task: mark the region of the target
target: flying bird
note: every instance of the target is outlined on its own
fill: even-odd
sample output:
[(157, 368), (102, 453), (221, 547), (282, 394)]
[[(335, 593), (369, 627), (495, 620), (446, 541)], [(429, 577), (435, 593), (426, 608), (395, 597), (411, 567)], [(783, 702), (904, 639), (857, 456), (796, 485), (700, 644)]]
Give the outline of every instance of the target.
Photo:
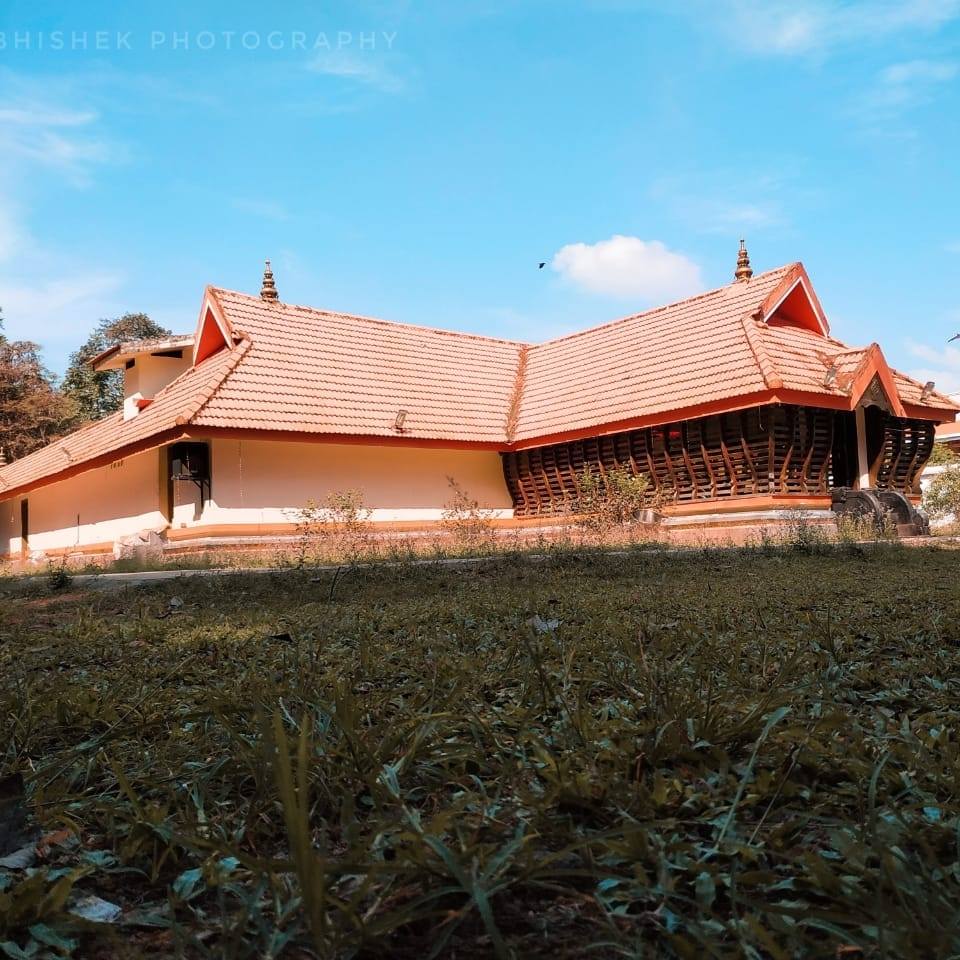
[(960, 339), (960, 333), (956, 333), (953, 337), (949, 338), (948, 342), (952, 342), (958, 339)]
[[(538, 269), (543, 269), (546, 264), (545, 260), (544, 262), (539, 262), (538, 267)], [(960, 334), (957, 335), (960, 336)]]

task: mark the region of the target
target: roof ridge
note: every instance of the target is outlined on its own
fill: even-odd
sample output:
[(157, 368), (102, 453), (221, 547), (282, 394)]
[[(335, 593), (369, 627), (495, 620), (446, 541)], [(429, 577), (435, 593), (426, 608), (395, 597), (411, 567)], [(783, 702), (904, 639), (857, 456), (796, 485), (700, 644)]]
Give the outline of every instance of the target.
[(759, 325), (756, 312), (749, 314), (743, 314), (740, 319), (748, 345), (756, 360), (766, 387), (770, 389), (778, 389), (783, 387), (783, 381), (772, 357), (766, 347)]
[(175, 423), (179, 426), (187, 425), (203, 410), (249, 350), (252, 342), (249, 338), (245, 338), (237, 345), (233, 349), (225, 364), (222, 372), (218, 375), (214, 373), (201, 393), (176, 419)]
[(509, 403), (505, 427), (506, 442), (512, 442), (518, 426), (522, 401), (525, 388), (526, 372), (529, 350), (528, 345), (522, 345), (518, 352), (518, 359), (516, 373)]
[[(518, 347), (533, 345), (526, 341), (492, 336), (447, 328), (387, 319), (340, 311), (323, 309), (306, 305), (293, 304), (282, 302), (269, 305), (274, 309), (279, 310), (286, 309), (304, 313), (329, 317), (338, 317), (370, 323), (466, 338), (486, 342), (494, 342)], [(225, 288), (210, 287), (216, 294), (227, 294), (252, 301), (259, 306), (265, 306), (259, 297)]]
[(624, 316), (589, 327), (536, 343), (532, 346), (546, 346), (594, 333), (605, 328), (629, 321), (656, 315), (688, 304), (692, 304), (730, 289), (735, 289), (741, 286), (745, 288), (778, 273), (783, 273), (794, 267), (797, 263), (790, 263), (764, 272), (755, 276), (748, 281), (734, 281), (670, 303), (650, 308), (646, 310)]

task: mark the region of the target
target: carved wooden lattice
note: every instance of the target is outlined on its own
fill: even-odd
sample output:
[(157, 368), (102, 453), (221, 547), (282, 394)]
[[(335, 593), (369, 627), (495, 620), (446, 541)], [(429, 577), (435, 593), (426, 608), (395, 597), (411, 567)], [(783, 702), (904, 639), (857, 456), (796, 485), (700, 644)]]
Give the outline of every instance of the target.
[[(826, 495), (834, 484), (831, 456), (840, 417), (851, 415), (812, 407), (770, 406), (503, 454), (503, 465), (507, 484), (518, 516), (559, 514), (574, 510), (578, 495), (578, 479), (586, 468), (601, 476), (616, 466), (647, 477), (665, 502), (690, 502), (737, 496), (772, 494)], [(876, 485), (910, 492), (933, 446), (933, 424), (889, 418)]]
[(892, 489), (904, 492), (919, 492), (919, 476), (932, 452), (935, 439), (935, 425), (928, 421), (901, 419), (889, 417), (884, 424), (883, 445), (875, 467), (875, 485), (881, 489)]

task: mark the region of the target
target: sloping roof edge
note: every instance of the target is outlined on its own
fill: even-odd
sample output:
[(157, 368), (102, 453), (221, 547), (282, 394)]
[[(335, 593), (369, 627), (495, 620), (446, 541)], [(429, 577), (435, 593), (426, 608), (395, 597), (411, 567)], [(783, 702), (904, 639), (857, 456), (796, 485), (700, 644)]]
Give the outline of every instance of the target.
[[(443, 446), (508, 451), (679, 420), (766, 403), (802, 403), (836, 409), (853, 409), (874, 377), (878, 376), (897, 415), (940, 421), (953, 420), (959, 407), (948, 398), (935, 394), (933, 399), (911, 397), (908, 403), (899, 390), (905, 380), (919, 389), (919, 383), (890, 368), (876, 342), (861, 352), (865, 353), (843, 394), (787, 389), (760, 326), (801, 281), (819, 311), (819, 302), (801, 263), (790, 264), (782, 278), (759, 306), (738, 316), (740, 325), (765, 387), (763, 391), (728, 396), (705, 404), (685, 402), (671, 409), (608, 422), (602, 421), (562, 432), (546, 431), (516, 440), (518, 411), (528, 385), (527, 358), (532, 347), (519, 341), (463, 335), (517, 346), (513, 388), (501, 425), (502, 438), (463, 440), (427, 436), (399, 438), (376, 432), (337, 432), (327, 429), (297, 431), (304, 439), (325, 442), (399, 443), (411, 446)], [(100, 428), (108, 421), (100, 421), (40, 449), (48, 451), (58, 446), (64, 453), (62, 466), (44, 462), (39, 475), (11, 485), (4, 474), (19, 473), (29, 456), (0, 470), (0, 500), (8, 499), (28, 487), (44, 485), (97, 466), (105, 458), (116, 460), (154, 436), (181, 434), (193, 423), (196, 435), (215, 430), (194, 423), (250, 351), (253, 341), (232, 325), (219, 299), (220, 288), (208, 286), (204, 292), (195, 340), (211, 312), (222, 335), (221, 319), (230, 334), (223, 363), (215, 367), (205, 381), (200, 376), (189, 400), (178, 409), (163, 412), (148, 436), (135, 435), (129, 440), (117, 439), (116, 445), (87, 459), (76, 459), (75, 441), (84, 430)], [(154, 399), (154, 405), (186, 377), (197, 374), (202, 364), (213, 363), (220, 350), (164, 387)], [(552, 340), (546, 343), (587, 335), (622, 321), (615, 321)], [(264, 433), (263, 428), (231, 427), (237, 433)], [(624, 319), (653, 315), (667, 308), (659, 307)], [(680, 302), (695, 302), (707, 293)], [(113, 424), (120, 434), (124, 425)]]

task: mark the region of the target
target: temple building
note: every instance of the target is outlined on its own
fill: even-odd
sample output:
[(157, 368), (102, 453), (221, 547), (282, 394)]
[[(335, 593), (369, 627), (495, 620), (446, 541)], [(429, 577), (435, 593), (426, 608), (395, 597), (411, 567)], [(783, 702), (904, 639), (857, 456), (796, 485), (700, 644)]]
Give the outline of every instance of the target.
[(277, 537), (293, 533), (296, 510), (335, 491), (360, 490), (373, 522), (387, 529), (425, 528), (441, 519), (453, 479), (502, 526), (561, 522), (574, 507), (585, 468), (600, 477), (616, 466), (647, 477), (668, 523), (749, 522), (800, 510), (822, 517), (856, 494), (909, 507), (919, 499), (919, 477), (933, 446), (936, 424), (954, 421), (958, 407), (951, 399), (889, 367), (878, 344), (853, 349), (835, 339), (805, 268), (799, 262), (754, 275), (742, 244), (733, 283), (685, 300), (535, 345), (289, 305), (280, 299), (268, 264), (259, 297), (208, 286), (193, 334), (117, 345), (92, 361), (97, 370), (123, 369), (126, 382), (123, 409), (0, 469), (0, 557), (112, 552), (117, 541), (146, 530), (169, 545)]

